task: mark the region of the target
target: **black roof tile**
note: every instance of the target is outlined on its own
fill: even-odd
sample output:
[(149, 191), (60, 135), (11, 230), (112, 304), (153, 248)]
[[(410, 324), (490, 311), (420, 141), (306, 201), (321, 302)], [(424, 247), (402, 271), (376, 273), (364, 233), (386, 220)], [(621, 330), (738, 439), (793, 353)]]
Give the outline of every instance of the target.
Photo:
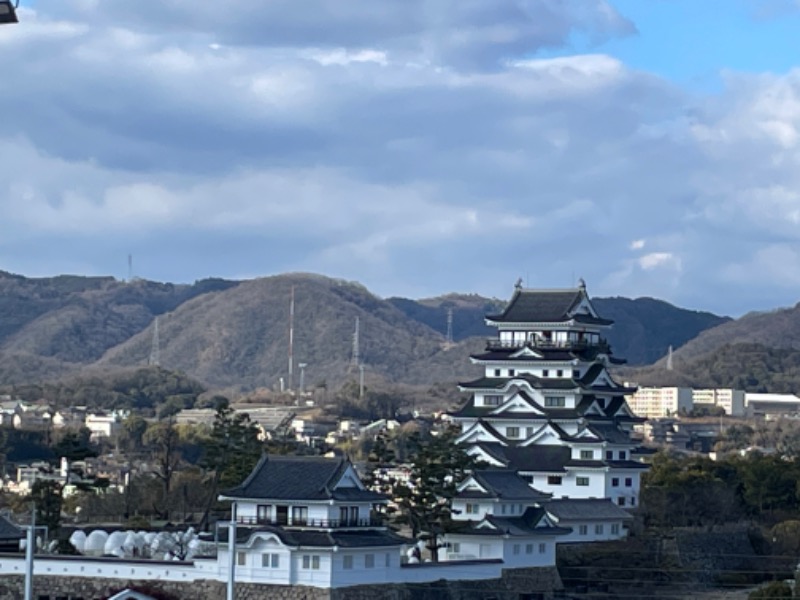
[(477, 470), (473, 472), (472, 476), (479, 485), (491, 493), (493, 497), (509, 500), (520, 500), (537, 501), (551, 497), (551, 495), (540, 491), (533, 488), (514, 471), (505, 469), (491, 469), (487, 470)]
[(544, 291), (518, 289), (505, 309), (501, 314), (485, 316), (487, 320), (498, 322), (561, 322), (570, 318), (568, 313), (582, 299), (582, 291), (578, 288), (567, 290), (542, 290)]
[(615, 504), (609, 499), (561, 499), (548, 500), (543, 506), (546, 511), (561, 521), (591, 520), (600, 519), (622, 519), (627, 520), (632, 518), (629, 513)]
[[(294, 500), (324, 500), (335, 499), (334, 488), (350, 464), (348, 460), (340, 457), (335, 458), (287, 456), (276, 456), (264, 455), (248, 477), (243, 483), (229, 490), (222, 492), (222, 496), (228, 498), (240, 498)], [(339, 494), (357, 493), (349, 492), (343, 488), (335, 492)]]

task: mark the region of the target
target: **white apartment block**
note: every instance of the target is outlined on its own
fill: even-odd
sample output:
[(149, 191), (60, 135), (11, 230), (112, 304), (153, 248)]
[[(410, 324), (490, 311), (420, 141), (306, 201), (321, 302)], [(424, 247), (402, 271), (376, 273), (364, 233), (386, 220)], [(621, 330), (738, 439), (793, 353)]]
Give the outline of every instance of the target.
[[(688, 413), (693, 408), (693, 392), (691, 388), (681, 387), (641, 387), (633, 394), (627, 396), (626, 399), (629, 407), (636, 415), (650, 419), (672, 417), (682, 413)], [(626, 385), (631, 387), (634, 385), (626, 383)]]
[(740, 390), (728, 388), (717, 388), (715, 389), (697, 389), (692, 391), (692, 400), (695, 406), (715, 406), (723, 408), (726, 415), (733, 416), (745, 416), (745, 394), (744, 390)]

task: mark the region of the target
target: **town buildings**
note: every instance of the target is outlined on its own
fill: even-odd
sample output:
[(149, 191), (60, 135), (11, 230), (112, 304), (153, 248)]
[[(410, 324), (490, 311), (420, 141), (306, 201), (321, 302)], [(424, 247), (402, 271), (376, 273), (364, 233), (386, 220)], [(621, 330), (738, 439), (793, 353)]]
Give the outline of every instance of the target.
[(687, 414), (693, 409), (693, 394), (691, 388), (681, 387), (639, 387), (634, 393), (627, 396), (626, 401), (636, 415), (650, 419), (674, 417), (681, 414)]

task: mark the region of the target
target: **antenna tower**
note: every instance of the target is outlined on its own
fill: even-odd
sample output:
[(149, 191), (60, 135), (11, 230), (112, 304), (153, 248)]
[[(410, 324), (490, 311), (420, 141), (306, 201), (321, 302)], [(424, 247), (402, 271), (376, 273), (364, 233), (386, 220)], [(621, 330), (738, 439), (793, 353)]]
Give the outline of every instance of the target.
[(153, 335), (152, 339), (151, 350), (148, 362), (149, 366), (160, 366), (160, 351), (159, 328), (159, 317), (156, 317), (154, 321)]
[(447, 310), (447, 325), (446, 342), (448, 346), (453, 344), (453, 308), (449, 307)]
[(128, 282), (131, 282), (133, 278), (133, 259), (132, 254), (128, 254)]
[(669, 372), (673, 370), (673, 348), (671, 344), (668, 349), (668, 353), (667, 357), (666, 368)]
[(291, 286), (289, 330), (288, 361), (288, 389), (293, 390), (293, 349), (294, 327), (295, 301), (295, 286)]
[(359, 338), (360, 322), (360, 318), (357, 316), (355, 319), (355, 329), (353, 334), (351, 366), (356, 367), (360, 366), (359, 345)]

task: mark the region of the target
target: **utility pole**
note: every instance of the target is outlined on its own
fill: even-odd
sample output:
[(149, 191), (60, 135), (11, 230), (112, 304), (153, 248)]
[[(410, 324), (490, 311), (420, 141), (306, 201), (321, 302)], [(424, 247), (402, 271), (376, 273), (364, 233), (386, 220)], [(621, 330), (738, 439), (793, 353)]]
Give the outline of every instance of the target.
[(33, 583), (34, 561), (35, 532), (36, 516), (36, 508), (35, 503), (32, 503), (31, 512), (31, 522), (27, 532), (26, 543), (25, 570), (24, 595), (24, 600), (33, 600)]
[(236, 532), (237, 504), (233, 501), (231, 508), (231, 521), (229, 522), (228, 531), (229, 571), (227, 585), (227, 600), (235, 600), (235, 583), (236, 553)]

